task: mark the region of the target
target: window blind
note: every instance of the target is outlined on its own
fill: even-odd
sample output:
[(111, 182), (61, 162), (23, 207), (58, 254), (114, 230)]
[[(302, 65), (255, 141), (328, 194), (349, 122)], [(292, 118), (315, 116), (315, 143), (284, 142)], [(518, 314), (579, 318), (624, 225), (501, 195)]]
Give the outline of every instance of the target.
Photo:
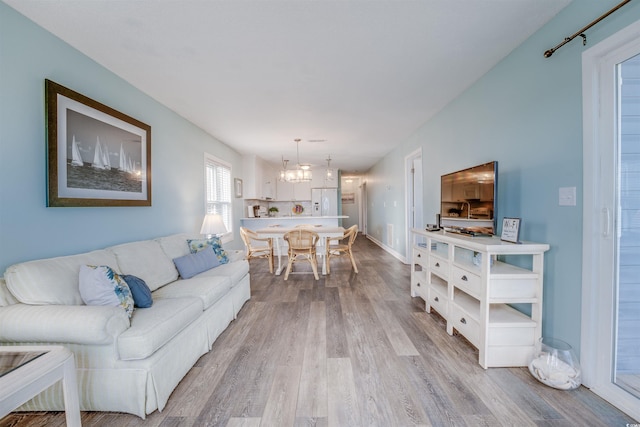
[(205, 154), (205, 202), (207, 214), (220, 214), (229, 233), (233, 230), (231, 169), (231, 165), (209, 154)]

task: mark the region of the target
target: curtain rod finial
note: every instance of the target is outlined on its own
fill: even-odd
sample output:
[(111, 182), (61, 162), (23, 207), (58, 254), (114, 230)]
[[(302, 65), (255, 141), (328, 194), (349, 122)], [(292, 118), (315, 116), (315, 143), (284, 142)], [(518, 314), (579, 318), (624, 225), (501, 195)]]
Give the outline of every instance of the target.
[(544, 57), (547, 58), (551, 57), (553, 55), (554, 51), (554, 49), (550, 49), (544, 52)]

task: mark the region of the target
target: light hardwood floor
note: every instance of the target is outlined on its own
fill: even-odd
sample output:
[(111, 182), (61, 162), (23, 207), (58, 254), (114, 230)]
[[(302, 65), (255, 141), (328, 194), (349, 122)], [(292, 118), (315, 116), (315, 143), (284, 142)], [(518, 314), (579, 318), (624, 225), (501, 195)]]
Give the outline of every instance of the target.
[[(332, 259), (331, 274), (316, 281), (304, 263), (295, 267), (308, 270), (309, 274), (292, 274), (286, 282), (279, 276), (269, 275), (266, 260), (251, 260), (252, 297), (236, 319), (216, 342), (212, 351), (202, 357), (177, 387), (164, 410), (149, 415), (145, 421), (128, 414), (82, 412), (83, 426), (430, 426), (624, 426), (634, 421), (583, 387), (569, 392), (552, 389), (537, 382), (525, 368), (492, 368), (484, 371), (477, 363), (477, 351), (461, 337), (447, 335), (443, 321), (438, 315), (425, 313), (423, 300), (410, 297), (410, 269), (360, 235), (354, 250), (360, 273), (352, 273), (348, 258)], [(14, 413), (0, 420), (0, 426), (63, 426), (63, 413)]]

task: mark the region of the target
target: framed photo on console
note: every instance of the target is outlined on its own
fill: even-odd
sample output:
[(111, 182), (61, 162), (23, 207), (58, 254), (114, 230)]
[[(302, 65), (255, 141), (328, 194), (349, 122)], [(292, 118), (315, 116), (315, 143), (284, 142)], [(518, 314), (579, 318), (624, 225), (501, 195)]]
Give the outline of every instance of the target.
[(503, 219), (501, 236), (501, 240), (513, 243), (519, 243), (519, 238), (520, 226), (521, 218), (513, 218), (505, 217)]
[(48, 183), (47, 206), (54, 207), (151, 206), (151, 127), (146, 124), (52, 81), (45, 80), (46, 91), (48, 170)]

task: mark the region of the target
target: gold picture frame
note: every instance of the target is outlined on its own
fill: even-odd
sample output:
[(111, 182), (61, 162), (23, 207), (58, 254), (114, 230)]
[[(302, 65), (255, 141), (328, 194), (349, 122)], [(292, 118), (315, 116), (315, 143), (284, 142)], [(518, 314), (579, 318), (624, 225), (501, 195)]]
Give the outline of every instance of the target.
[(151, 206), (151, 126), (52, 81), (45, 79), (47, 124), (47, 176), (48, 180), (47, 207), (99, 207), (122, 206)]

